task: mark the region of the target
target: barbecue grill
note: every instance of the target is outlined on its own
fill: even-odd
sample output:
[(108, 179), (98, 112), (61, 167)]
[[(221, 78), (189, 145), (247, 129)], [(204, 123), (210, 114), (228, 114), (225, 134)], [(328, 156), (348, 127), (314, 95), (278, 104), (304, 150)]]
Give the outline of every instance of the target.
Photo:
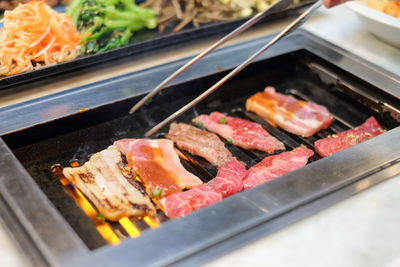
[[(399, 78), (331, 45), (305, 32), (299, 32), (283, 40), (207, 99), (181, 116), (177, 121), (189, 123), (197, 115), (218, 111), (257, 122), (285, 144), (288, 150), (303, 145), (312, 149), (315, 140), (359, 125), (373, 115), (387, 132), (372, 139), (323, 159), (315, 155), (306, 166), (260, 186), (237, 194), (179, 219), (168, 220), (159, 209), (159, 222), (146, 217), (139, 220), (124, 218), (118, 222), (111, 222), (98, 217), (95, 209), (85, 197), (62, 176), (62, 167), (81, 165), (94, 153), (106, 148), (114, 141), (123, 138), (141, 138), (146, 131), (215, 82), (270, 38), (266, 37), (218, 50), (190, 70), (188, 75), (180, 78), (132, 116), (126, 113), (146, 92), (185, 61), (181, 60), (13, 106), (4, 108), (0, 114), (1, 151), (0, 172), (0, 212), (6, 226), (35, 265), (85, 266), (100, 262), (103, 266), (146, 265), (195, 265), (203, 263), (270, 233), (384, 180), (388, 179), (400, 173), (400, 144), (396, 141), (400, 136), (400, 109)], [(302, 138), (272, 126), (253, 113), (245, 111), (244, 105), (246, 98), (268, 85), (275, 86), (278, 91), (306, 100), (311, 100), (327, 107), (336, 120), (330, 127), (309, 138)], [(180, 157), (184, 167), (206, 181), (215, 177), (216, 169), (201, 158), (180, 150)], [(233, 155), (250, 167), (263, 159), (268, 154), (257, 151), (248, 151), (227, 144)], [(169, 128), (163, 128), (154, 138), (163, 137)]]

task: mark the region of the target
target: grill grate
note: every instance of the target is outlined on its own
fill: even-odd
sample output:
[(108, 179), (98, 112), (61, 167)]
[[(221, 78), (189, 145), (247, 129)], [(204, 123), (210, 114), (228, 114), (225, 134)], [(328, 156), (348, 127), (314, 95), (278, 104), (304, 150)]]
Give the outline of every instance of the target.
[[(62, 166), (80, 166), (94, 153), (106, 148), (116, 140), (123, 138), (141, 138), (144, 132), (162, 120), (161, 116), (169, 114), (198, 94), (201, 88), (207, 88), (225, 73), (223, 73), (177, 85), (164, 91), (147, 106), (131, 116), (127, 116), (126, 112), (132, 104), (132, 99), (106, 105), (77, 115), (62, 119), (32, 130), (36, 135), (32, 138), (29, 130), (10, 136), (6, 141), (14, 153), (50, 200), (89, 248), (94, 249), (107, 244), (116, 244), (126, 237), (137, 238), (144, 231), (159, 227), (167, 219), (160, 209), (158, 213), (159, 223), (146, 217), (141, 220), (126, 218), (119, 222), (112, 222), (96, 217), (97, 212), (93, 206), (62, 174)], [(312, 149), (314, 141), (359, 125), (372, 115), (377, 119), (383, 128), (388, 130), (400, 125), (388, 112), (381, 112), (347, 93), (338, 86), (324, 83), (304, 64), (299, 61), (295, 54), (267, 61), (253, 64), (203, 102), (181, 116), (177, 122), (190, 123), (192, 119), (200, 114), (208, 114), (213, 111), (218, 111), (231, 116), (244, 118), (259, 123), (270, 133), (285, 144), (287, 151), (302, 145)], [(267, 85), (273, 85), (280, 92), (293, 95), (297, 98), (318, 103), (327, 107), (335, 119), (330, 127), (309, 138), (304, 138), (291, 134), (273, 126), (255, 114), (244, 110), (245, 102), (250, 95), (262, 90)], [(178, 149), (181, 161), (185, 168), (206, 182), (216, 176), (217, 169), (203, 159)], [(259, 162), (269, 154), (253, 150), (246, 150), (228, 144), (222, 140), (236, 158), (250, 167)], [(153, 138), (163, 138), (169, 129), (164, 128)], [(269, 73), (261, 72), (270, 64), (274, 65)], [(321, 157), (314, 155), (309, 162), (317, 161)]]
[[(117, 244), (123, 239), (127, 237), (135, 238), (139, 236), (141, 232), (150, 228), (156, 228), (160, 226), (160, 223), (168, 220), (157, 201), (153, 200), (157, 209), (159, 221), (154, 220), (149, 217), (139, 218), (129, 218), (125, 217), (117, 222), (113, 222), (97, 217), (98, 213), (92, 203), (73, 185), (63, 176), (61, 164), (55, 164), (51, 169), (70, 194), (86, 214), (93, 222), (99, 232), (106, 241), (111, 244)], [(348, 121), (338, 116), (331, 112), (334, 119), (330, 127), (317, 133), (313, 136), (309, 137), (303, 137), (292, 134), (272, 125), (254, 113), (246, 111), (239, 107), (235, 107), (229, 111), (226, 115), (238, 117), (259, 123), (266, 130), (278, 139), (285, 144), (286, 150), (291, 150), (302, 145), (314, 150), (314, 142), (317, 140), (339, 132), (347, 130), (354, 127)], [(176, 148), (182, 164), (189, 171), (195, 174), (204, 182), (208, 182), (216, 176), (217, 169), (203, 158), (191, 154), (178, 148)], [(256, 150), (246, 150), (230, 144), (225, 139), (220, 138), (235, 157), (244, 163), (249, 168), (268, 156), (278, 154), (284, 151), (276, 151), (270, 154)], [(290, 94), (296, 98), (308, 101), (314, 101), (310, 97), (294, 89), (288, 89), (285, 93)], [(82, 166), (77, 159), (72, 159), (69, 164), (74, 167)], [(321, 158), (316, 152), (309, 160), (310, 163)], [(162, 132), (155, 135), (153, 138), (165, 138), (167, 132)], [(74, 155), (81, 153), (88, 155), (87, 161), (91, 155), (84, 151), (80, 148)], [(196, 125), (204, 130), (206, 128)]]

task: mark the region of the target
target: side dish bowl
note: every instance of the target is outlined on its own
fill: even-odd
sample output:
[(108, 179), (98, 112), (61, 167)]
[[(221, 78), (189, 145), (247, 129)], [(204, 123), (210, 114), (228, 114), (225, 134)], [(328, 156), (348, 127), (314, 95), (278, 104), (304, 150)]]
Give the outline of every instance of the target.
[(390, 44), (395, 46), (400, 47), (400, 19), (391, 16), (379, 11), (373, 9), (368, 7), (361, 2), (346, 2), (347, 7), (357, 14), (359, 18), (368, 31), (380, 39)]

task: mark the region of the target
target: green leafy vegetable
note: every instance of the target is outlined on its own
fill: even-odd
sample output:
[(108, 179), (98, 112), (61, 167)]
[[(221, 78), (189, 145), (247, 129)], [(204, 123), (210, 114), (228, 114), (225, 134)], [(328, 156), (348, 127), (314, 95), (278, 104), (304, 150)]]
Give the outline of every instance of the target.
[(232, 144), (232, 139), (231, 138), (227, 138), (226, 140), (228, 144)]
[(153, 197), (157, 197), (161, 196), (162, 192), (163, 191), (159, 188), (154, 188), (153, 187), (152, 192)]
[(226, 118), (224, 117), (222, 117), (219, 119), (219, 123), (222, 124), (226, 124)]
[(97, 219), (104, 220), (106, 219), (105, 216), (100, 213), (97, 213), (96, 216)]
[(73, 0), (65, 12), (69, 14), (80, 32), (85, 33), (91, 33), (91, 35), (82, 39), (83, 49), (85, 54), (97, 53), (121, 47), (128, 44), (134, 32), (145, 28), (152, 29), (157, 26), (157, 22), (154, 11), (152, 9), (140, 7), (132, 0)]
[(195, 123), (200, 127), (203, 127), (204, 126), (203, 122), (198, 121), (198, 122)]

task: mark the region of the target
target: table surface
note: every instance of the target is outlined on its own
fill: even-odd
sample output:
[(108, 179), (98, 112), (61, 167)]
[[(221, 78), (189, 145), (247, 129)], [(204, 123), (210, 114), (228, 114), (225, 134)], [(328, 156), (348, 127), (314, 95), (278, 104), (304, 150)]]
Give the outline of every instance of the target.
[[(347, 199), (331, 207), (302, 220), (273, 234), (260, 239), (207, 264), (208, 267), (217, 266), (292, 266), (400, 266), (400, 257), (397, 251), (400, 246), (400, 231), (398, 231), (398, 222), (400, 218), (400, 177), (396, 177)], [(302, 28), (393, 73), (400, 75), (400, 49), (386, 44), (372, 36), (361, 24), (356, 15), (343, 5), (328, 10), (322, 7)], [(172, 49), (156, 55), (136, 60), (134, 64), (127, 62), (105, 69), (101, 67), (83, 71), (79, 77), (44, 84), (34, 88), (19, 87), (0, 91), (0, 107), (2, 107), (42, 96), (58, 92), (103, 79), (135, 71), (199, 53), (215, 40), (210, 39), (191, 44), (177, 52)], [(29, 266), (28, 262), (5, 231), (0, 226), (0, 266)], [(228, 44), (232, 44), (274, 33), (286, 26), (290, 19), (285, 18), (245, 33)]]

